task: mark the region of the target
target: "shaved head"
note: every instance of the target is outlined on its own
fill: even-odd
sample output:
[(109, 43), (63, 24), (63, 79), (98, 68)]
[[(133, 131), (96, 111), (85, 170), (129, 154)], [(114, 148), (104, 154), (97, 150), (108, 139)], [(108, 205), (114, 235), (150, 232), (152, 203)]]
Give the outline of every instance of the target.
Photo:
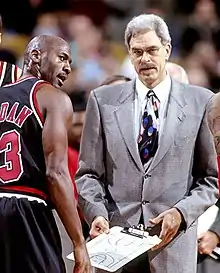
[(169, 75), (178, 81), (182, 82), (183, 83), (189, 83), (188, 77), (186, 72), (183, 67), (175, 63), (169, 62), (168, 61), (166, 67), (169, 73)]
[(42, 53), (53, 49), (53, 47), (65, 46), (69, 47), (67, 42), (63, 39), (59, 37), (55, 36), (45, 35), (41, 35), (33, 38), (28, 44), (25, 50), (24, 59), (24, 63), (28, 63), (29, 61), (30, 53), (35, 50), (42, 52)]
[(28, 44), (25, 50), (24, 57), (24, 61), (23, 74), (30, 75), (34, 76), (50, 83), (55, 87), (60, 88), (63, 84), (71, 70), (71, 59), (70, 48), (67, 42), (63, 39), (59, 37), (55, 36), (44, 35), (40, 35), (33, 38)]

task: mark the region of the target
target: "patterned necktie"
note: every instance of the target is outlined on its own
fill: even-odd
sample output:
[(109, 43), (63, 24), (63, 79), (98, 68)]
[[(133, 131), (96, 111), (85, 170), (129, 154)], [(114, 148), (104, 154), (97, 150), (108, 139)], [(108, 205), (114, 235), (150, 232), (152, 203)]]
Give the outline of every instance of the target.
[[(158, 109), (160, 101), (159, 100), (153, 90), (149, 90), (147, 94), (147, 102), (144, 111), (142, 119), (140, 135), (139, 134), (138, 146), (141, 160), (143, 164), (147, 163), (150, 158), (154, 156), (157, 150), (158, 146), (158, 124), (159, 120)], [(147, 109), (150, 103), (153, 108), (155, 116), (156, 117), (152, 117), (152, 115), (148, 114), (148, 113)]]

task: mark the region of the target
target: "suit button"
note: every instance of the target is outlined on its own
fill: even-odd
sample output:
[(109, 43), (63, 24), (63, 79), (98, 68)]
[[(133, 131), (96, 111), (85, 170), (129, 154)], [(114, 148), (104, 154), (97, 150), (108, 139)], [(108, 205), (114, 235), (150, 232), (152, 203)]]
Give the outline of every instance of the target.
[(146, 179), (151, 177), (151, 175), (149, 174), (145, 174), (144, 177)]
[(149, 201), (143, 200), (142, 203), (142, 205), (147, 205), (145, 204), (149, 203)]

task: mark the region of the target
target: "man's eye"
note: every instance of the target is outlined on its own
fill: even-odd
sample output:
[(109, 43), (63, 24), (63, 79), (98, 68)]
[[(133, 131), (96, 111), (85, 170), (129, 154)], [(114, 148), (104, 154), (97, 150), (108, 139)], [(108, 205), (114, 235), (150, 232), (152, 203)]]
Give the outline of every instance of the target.
[(143, 53), (142, 52), (141, 50), (134, 50), (134, 54), (139, 56)]
[(156, 53), (158, 50), (157, 48), (153, 48), (149, 50), (149, 53), (152, 54)]
[(64, 56), (60, 56), (59, 58), (61, 59), (59, 60), (63, 62), (65, 60)]

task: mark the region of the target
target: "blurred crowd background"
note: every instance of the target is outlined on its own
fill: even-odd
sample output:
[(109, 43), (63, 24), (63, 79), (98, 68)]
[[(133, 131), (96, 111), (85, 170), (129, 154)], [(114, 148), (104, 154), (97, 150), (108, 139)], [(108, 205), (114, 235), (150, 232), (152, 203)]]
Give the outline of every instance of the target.
[(47, 34), (58, 35), (68, 40), (71, 47), (73, 60), (72, 67), (72, 72), (63, 89), (68, 93), (83, 91), (89, 91), (100, 84), (109, 76), (116, 74), (122, 74), (129, 77), (134, 77), (134, 72), (127, 55), (126, 49), (124, 45), (124, 30), (127, 23), (132, 17), (141, 13), (154, 13), (163, 17), (170, 28), (173, 48), (171, 61), (183, 66), (188, 74), (190, 83), (210, 88), (213, 92), (218, 92), (220, 85), (220, 1), (214, 0), (110, 0), (0, 0), (0, 12), (3, 18), (3, 41), (0, 51), (0, 59), (15, 63), (22, 68), (22, 54), (27, 43), (31, 37), (41, 34)]

